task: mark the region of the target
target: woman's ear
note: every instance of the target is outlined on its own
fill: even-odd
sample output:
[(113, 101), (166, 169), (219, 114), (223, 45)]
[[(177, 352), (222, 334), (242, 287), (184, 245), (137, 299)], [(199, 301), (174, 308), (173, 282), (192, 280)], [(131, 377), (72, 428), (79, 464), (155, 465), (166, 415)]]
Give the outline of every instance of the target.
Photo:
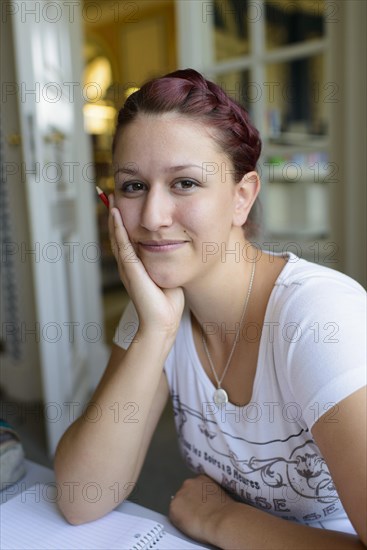
[(233, 224), (236, 226), (243, 226), (247, 219), (250, 211), (260, 191), (261, 185), (259, 176), (257, 172), (252, 171), (245, 174), (241, 180), (241, 181), (236, 184), (236, 188), (234, 196)]

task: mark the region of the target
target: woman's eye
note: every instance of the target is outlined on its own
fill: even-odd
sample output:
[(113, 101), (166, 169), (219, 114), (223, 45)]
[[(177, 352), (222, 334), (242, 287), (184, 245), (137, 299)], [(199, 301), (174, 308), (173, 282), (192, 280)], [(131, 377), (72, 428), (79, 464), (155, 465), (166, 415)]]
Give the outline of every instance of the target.
[(122, 192), (127, 193), (134, 193), (138, 192), (146, 190), (145, 189), (145, 184), (140, 182), (125, 182), (121, 187)]
[(192, 189), (196, 187), (197, 187), (198, 184), (194, 181), (186, 179), (182, 180), (181, 180), (175, 183), (175, 187), (181, 189), (185, 190), (186, 189)]

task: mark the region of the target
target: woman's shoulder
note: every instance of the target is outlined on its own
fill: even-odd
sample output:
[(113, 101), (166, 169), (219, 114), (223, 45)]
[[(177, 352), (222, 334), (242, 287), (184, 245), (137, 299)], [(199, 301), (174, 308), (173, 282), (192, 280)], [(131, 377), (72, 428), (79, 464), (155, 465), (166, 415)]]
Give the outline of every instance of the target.
[(287, 259), (287, 263), (277, 279), (276, 284), (280, 286), (288, 287), (292, 285), (306, 285), (316, 286), (321, 283), (325, 282), (333, 285), (342, 286), (363, 294), (366, 292), (359, 283), (349, 276), (329, 266), (318, 264), (300, 257), (290, 252), (285, 254)]
[(287, 253), (288, 260), (275, 282), (274, 287), (269, 303), (268, 310), (274, 313), (271, 317), (304, 318), (311, 316), (320, 315), (335, 316), (351, 314), (360, 314), (365, 315), (366, 301), (366, 291), (359, 283), (347, 275), (329, 267), (314, 263), (299, 257), (291, 253)]
[(284, 388), (288, 388), (293, 400), (300, 404), (307, 426), (311, 427), (316, 419), (313, 414), (313, 404), (317, 403), (321, 404), (320, 410), (329, 403), (337, 403), (361, 387), (366, 383), (366, 292), (360, 284), (348, 276), (330, 268), (307, 261), (291, 255), (276, 282), (269, 303), (264, 330), (264, 345), (271, 350), (278, 383)]

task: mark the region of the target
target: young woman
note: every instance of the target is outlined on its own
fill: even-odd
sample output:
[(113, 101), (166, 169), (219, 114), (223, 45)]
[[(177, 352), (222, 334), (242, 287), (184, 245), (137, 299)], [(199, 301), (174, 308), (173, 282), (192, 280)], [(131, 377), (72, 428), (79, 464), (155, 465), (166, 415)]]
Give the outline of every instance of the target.
[[(154, 430), (170, 393), (173, 403), (179, 440), (186, 460), (197, 475), (186, 481), (172, 500), (169, 513), (172, 522), (190, 537), (223, 548), (364, 548), (366, 544), (366, 482), (365, 303), (364, 289), (345, 275), (289, 254), (269, 254), (251, 244), (251, 213), (260, 189), (256, 166), (262, 144), (244, 109), (233, 101), (216, 85), (192, 70), (183, 70), (149, 82), (129, 97), (119, 114), (114, 144), (115, 193), (110, 198), (110, 235), (121, 279), (132, 300), (118, 326), (109, 364), (85, 414), (70, 427), (59, 444), (55, 462), (57, 481), (73, 488), (73, 493), (62, 491), (61, 509), (71, 523), (81, 523), (101, 517), (128, 496), (137, 480)], [(101, 491), (97, 499), (85, 498), (85, 488), (92, 482)], [(126, 405), (135, 404), (134, 422), (126, 421)]]

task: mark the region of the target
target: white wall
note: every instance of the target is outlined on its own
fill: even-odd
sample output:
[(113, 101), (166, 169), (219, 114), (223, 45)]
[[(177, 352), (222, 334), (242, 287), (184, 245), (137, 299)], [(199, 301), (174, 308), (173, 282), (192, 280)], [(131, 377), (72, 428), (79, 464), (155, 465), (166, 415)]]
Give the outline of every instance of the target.
[(335, 184), (335, 189), (331, 211), (332, 217), (332, 231), (339, 248), (339, 263), (338, 268), (357, 280), (363, 285), (367, 285), (366, 266), (367, 235), (366, 220), (366, 153), (367, 149), (366, 134), (367, 113), (366, 108), (366, 86), (367, 66), (366, 53), (367, 49), (366, 38), (367, 2), (358, 0), (340, 0), (333, 3), (337, 6), (336, 21), (329, 23), (330, 31), (330, 48), (328, 81), (338, 85), (338, 101), (329, 105), (331, 125), (330, 130), (331, 152), (331, 161), (336, 163), (339, 169), (338, 180)]

